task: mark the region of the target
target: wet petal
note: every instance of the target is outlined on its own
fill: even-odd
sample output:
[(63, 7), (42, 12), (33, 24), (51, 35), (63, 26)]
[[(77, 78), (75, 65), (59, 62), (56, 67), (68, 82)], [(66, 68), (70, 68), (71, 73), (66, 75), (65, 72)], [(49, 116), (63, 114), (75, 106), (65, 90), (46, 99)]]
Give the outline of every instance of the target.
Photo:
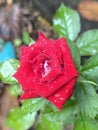
[(24, 59), (24, 57), (27, 53), (29, 49), (28, 48), (27, 46), (21, 46), (20, 50), (21, 54), (20, 56), (20, 60)]
[(58, 90), (55, 94), (49, 97), (48, 96), (48, 100), (52, 103), (60, 110), (62, 109), (62, 107), (67, 100), (69, 99), (73, 92), (74, 86), (76, 81), (76, 77), (74, 78), (70, 81), (68, 81), (70, 82), (64, 85), (66, 86), (64, 86)]
[(38, 95), (34, 94), (32, 90), (26, 90), (20, 98), (20, 100), (22, 100), (30, 98), (34, 98), (39, 97)]
[(42, 44), (46, 44), (50, 42), (52, 41), (50, 40), (46, 37), (45, 36), (41, 31), (38, 38), (38, 39), (36, 43), (39, 44), (44, 45)]
[[(63, 105), (66, 101), (71, 95), (72, 94), (76, 78), (78, 75), (77, 71), (75, 68), (71, 53), (69, 48), (64, 38), (59, 39), (54, 41), (50, 40), (47, 38), (41, 33), (40, 33), (39, 37), (36, 43), (28, 47), (23, 46), (21, 49), (20, 64), (20, 66), (14, 76), (19, 82), (22, 86), (23, 91), (26, 91), (25, 92), (22, 97), (23, 98), (29, 98), (34, 96), (39, 95), (45, 98), (47, 98), (56, 106), (60, 109), (61, 109)], [(28, 89), (32, 90), (32, 93), (26, 92)]]
[(71, 78), (78, 75), (78, 73), (75, 67), (71, 52), (69, 47), (68, 46), (67, 42), (65, 38), (61, 38), (59, 39), (54, 41), (55, 43), (55, 45), (56, 43), (58, 47), (59, 46), (61, 50), (61, 51), (63, 54), (64, 69), (64, 73), (65, 72), (68, 79), (72, 79)]
[[(34, 82), (33, 78), (34, 74), (33, 76), (33, 71), (31, 70), (31, 66), (27, 65), (29, 66), (25, 65), (27, 66), (20, 66), (15, 74), (13, 75), (18, 81), (22, 86), (22, 90), (24, 90), (24, 91), (28, 89), (32, 89), (34, 92), (35, 94), (36, 90), (36, 84)], [(24, 68), (27, 67), (27, 69)], [(32, 71), (32, 72), (31, 73), (31, 71)], [(33, 86), (34, 86), (34, 87), (33, 88)]]

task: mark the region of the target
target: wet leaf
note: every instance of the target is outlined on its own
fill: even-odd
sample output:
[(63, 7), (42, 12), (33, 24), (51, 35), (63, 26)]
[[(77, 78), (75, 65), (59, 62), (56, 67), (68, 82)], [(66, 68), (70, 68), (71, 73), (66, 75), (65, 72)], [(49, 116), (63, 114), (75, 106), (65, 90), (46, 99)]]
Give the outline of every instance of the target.
[(27, 31), (23, 31), (23, 40), (24, 44), (29, 45), (31, 40), (30, 41), (30, 37)]
[(94, 86), (88, 83), (84, 82), (78, 82), (75, 88), (75, 95), (77, 102), (77, 106), (78, 104), (81, 113), (92, 119), (94, 119), (98, 112), (98, 96), (94, 87)]
[(72, 130), (97, 130), (98, 128), (98, 123), (94, 120), (93, 120), (88, 117), (84, 115), (82, 115), (80, 114), (77, 119), (75, 123), (74, 129)]
[(85, 65), (81, 67), (81, 74), (83, 75), (91, 81), (96, 82), (94, 83), (98, 84), (98, 72), (97, 74), (98, 70), (98, 54), (97, 54), (93, 56), (84, 64)]
[(16, 108), (12, 110), (11, 110), (9, 114), (8, 113), (7, 122), (7, 126), (12, 129), (17, 130), (26, 130), (31, 126), (34, 124), (36, 116), (37, 113), (35, 112), (30, 113), (32, 112), (21, 111), (23, 110), (20, 108)]
[(10, 94), (14, 96), (18, 96), (22, 94), (22, 91), (20, 86), (18, 85), (20, 84), (12, 84), (9, 89)]
[[(94, 68), (98, 67), (98, 54), (97, 54), (93, 56), (83, 65), (85, 66), (83, 66), (81, 71), (84, 72), (82, 71), (87, 71), (91, 69), (95, 69)], [(96, 69), (96, 71), (97, 71), (97, 70)]]
[(84, 33), (81, 35), (80, 36), (77, 40), (76, 42), (79, 49), (80, 55), (83, 56), (87, 56), (96, 54), (98, 51), (98, 30), (97, 29), (93, 29), (93, 30), (88, 31)]
[(66, 37), (66, 38), (71, 40), (74, 41), (78, 35), (78, 34), (80, 31), (80, 19), (78, 13), (74, 10), (69, 8), (63, 4), (62, 4), (58, 10), (57, 11), (55, 15), (54, 16), (53, 22), (54, 30), (58, 35), (60, 37)]
[(74, 123), (75, 119), (75, 115), (77, 110), (76, 103), (74, 100), (68, 100), (64, 106), (62, 110), (62, 111), (57, 110), (56, 108), (54, 109), (51, 108), (51, 106), (47, 105), (42, 112), (43, 115), (45, 115), (43, 116), (47, 118), (47, 116), (49, 120), (56, 122), (62, 122), (60, 121), (64, 122), (64, 124), (68, 125)]
[(62, 122), (56, 122), (48, 119), (48, 117), (46, 117), (43, 115), (41, 115), (40, 120), (37, 126), (37, 130), (62, 130), (63, 127)]
[(16, 79), (13, 77), (13, 75), (16, 71), (19, 66), (19, 61), (15, 59), (11, 60), (7, 60), (4, 62), (0, 64), (0, 77), (1, 81), (4, 81), (2, 82), (10, 84), (17, 83)]
[(68, 44), (70, 48), (74, 62), (77, 69), (80, 67), (80, 63), (81, 59), (78, 48), (74, 42), (68, 41)]
[(37, 111), (45, 105), (46, 102), (47, 101), (41, 98), (35, 98), (33, 99), (28, 99), (23, 102), (22, 109), (24, 111), (30, 112), (34, 112)]

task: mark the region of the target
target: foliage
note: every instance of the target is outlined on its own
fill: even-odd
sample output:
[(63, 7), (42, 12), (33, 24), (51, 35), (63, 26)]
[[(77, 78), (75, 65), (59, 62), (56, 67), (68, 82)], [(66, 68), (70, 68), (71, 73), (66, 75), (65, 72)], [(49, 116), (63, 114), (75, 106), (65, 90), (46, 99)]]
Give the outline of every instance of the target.
[[(22, 104), (22, 106), (14, 109), (10, 111), (10, 112), (7, 119), (7, 126), (15, 130), (25, 130), (32, 126), (36, 120), (37, 117), (39, 117), (39, 120), (37, 119), (38, 122), (36, 128), (38, 130), (62, 130), (64, 125), (73, 125), (73, 130), (97, 130), (98, 128), (98, 96), (97, 92), (98, 88), (98, 30), (96, 29), (87, 31), (79, 36), (78, 35), (80, 31), (80, 21), (79, 14), (75, 11), (62, 4), (54, 16), (53, 20), (53, 24), (54, 30), (58, 35), (60, 37), (66, 37), (71, 51), (73, 59), (79, 74), (75, 88), (74, 93), (70, 100), (67, 101), (64, 106), (62, 110), (62, 111), (57, 110), (53, 105), (46, 100), (41, 98), (25, 100)], [(11, 84), (10, 90), (11, 94), (16, 95), (21, 95), (21, 91), (20, 87), (17, 83), (17, 82), (12, 76), (18, 68), (19, 64), (18, 60), (14, 59), (13, 60), (9, 60), (4, 62), (0, 64), (0, 78), (2, 82), (9, 84)], [(24, 41), (26, 45), (27, 45), (31, 44), (31, 40), (27, 32), (24, 32)], [(82, 62), (81, 58), (82, 59), (86, 57), (84, 56), (88, 56), (86, 63)]]
[(78, 13), (74, 10), (71, 9), (67, 7), (62, 4), (58, 10), (57, 11), (54, 17), (53, 21), (54, 25), (53, 23), (54, 27), (54, 31), (57, 32), (58, 36), (61, 37), (65, 37), (73, 41), (75, 40), (77, 36), (80, 31), (80, 24), (79, 20), (80, 21)]

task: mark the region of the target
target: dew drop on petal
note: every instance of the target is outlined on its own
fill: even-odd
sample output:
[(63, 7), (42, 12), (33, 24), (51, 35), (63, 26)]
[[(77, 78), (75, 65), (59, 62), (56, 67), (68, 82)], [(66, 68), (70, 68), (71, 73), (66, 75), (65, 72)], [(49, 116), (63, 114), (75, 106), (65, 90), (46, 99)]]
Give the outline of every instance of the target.
[(40, 68), (43, 68), (43, 64), (41, 63), (39, 64)]
[(40, 44), (43, 42), (39, 41)]
[(61, 101), (64, 101), (64, 98), (60, 98)]
[(57, 83), (55, 80), (54, 83)]
[(53, 88), (53, 86), (50, 87)]
[(57, 67), (56, 63), (54, 66)]
[(35, 68), (33, 71), (36, 73), (36, 72)]
[(60, 96), (61, 95), (57, 94), (54, 96), (59, 98)]
[(67, 64), (67, 66), (70, 66), (70, 64)]
[(31, 50), (34, 50), (33, 46), (32, 48), (31, 46)]
[(30, 95), (33, 93), (30, 91), (27, 93)]
[(45, 51), (46, 50), (42, 50), (43, 54)]
[(68, 89), (66, 89), (66, 94), (68, 91)]
[(24, 58), (24, 56), (21, 56), (21, 58)]
[(57, 102), (57, 100), (54, 100), (54, 102)]

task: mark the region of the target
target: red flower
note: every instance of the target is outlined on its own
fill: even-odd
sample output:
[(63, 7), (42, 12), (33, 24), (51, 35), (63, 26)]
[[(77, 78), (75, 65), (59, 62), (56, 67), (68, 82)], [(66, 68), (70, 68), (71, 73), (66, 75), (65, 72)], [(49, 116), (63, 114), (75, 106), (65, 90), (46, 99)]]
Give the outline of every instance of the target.
[(21, 98), (22, 99), (32, 98), (39, 97), (43, 97), (47, 99), (51, 102), (59, 109), (61, 109), (64, 103), (69, 99), (73, 92), (73, 91), (77, 76), (78, 76), (77, 70), (75, 68), (70, 50), (64, 37), (54, 41), (47, 39), (41, 32), (38, 39), (38, 41), (28, 47), (24, 46), (21, 47), (20, 66), (14, 76), (19, 82), (22, 86), (22, 91), (23, 89), (24, 93)]

